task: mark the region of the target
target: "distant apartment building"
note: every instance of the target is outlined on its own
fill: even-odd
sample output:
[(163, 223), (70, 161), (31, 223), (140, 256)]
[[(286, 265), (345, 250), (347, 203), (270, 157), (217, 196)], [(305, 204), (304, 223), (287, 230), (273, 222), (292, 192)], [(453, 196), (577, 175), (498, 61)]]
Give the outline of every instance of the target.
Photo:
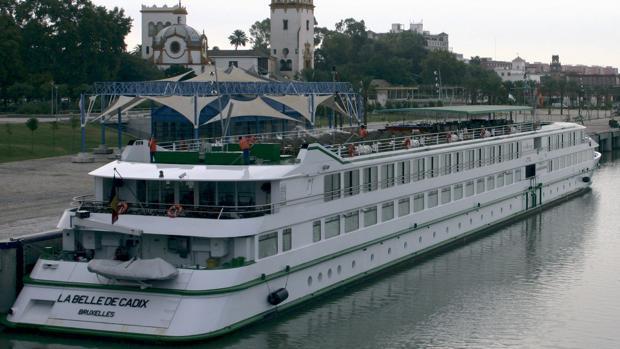
[(609, 66), (605, 67), (599, 66), (573, 65), (562, 65), (559, 59), (559, 55), (553, 55), (551, 65), (551, 75), (555, 75), (557, 77), (565, 77), (567, 81), (576, 83), (585, 88), (604, 88), (620, 86), (620, 77), (618, 74), (618, 68)]
[(484, 68), (495, 71), (498, 76), (504, 81), (513, 81), (511, 82), (531, 80), (539, 82), (541, 74), (532, 72), (530, 73), (527, 68), (528, 65), (526, 61), (520, 57), (517, 57), (510, 62), (506, 61), (496, 61), (489, 58), (481, 58), (481, 64)]
[[(389, 33), (401, 33), (407, 31), (414, 32), (418, 34), (423, 36), (426, 41), (426, 48), (432, 51), (441, 50), (446, 51), (450, 51), (449, 40), (449, 35), (444, 32), (437, 34), (432, 34), (428, 31), (425, 31), (422, 22), (416, 23), (412, 21), (407, 29), (405, 25), (397, 23), (392, 24), (391, 28)], [(370, 31), (368, 33), (369, 38), (374, 39), (378, 38), (382, 36), (386, 35), (386, 33), (377, 33)]]

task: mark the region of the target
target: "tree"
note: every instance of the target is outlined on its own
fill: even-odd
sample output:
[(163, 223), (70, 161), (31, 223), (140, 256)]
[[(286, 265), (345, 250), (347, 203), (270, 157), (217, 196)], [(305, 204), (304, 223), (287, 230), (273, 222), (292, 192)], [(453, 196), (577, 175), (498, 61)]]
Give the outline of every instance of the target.
[(52, 151), (54, 151), (55, 147), (55, 135), (58, 129), (59, 129), (59, 125), (58, 121), (55, 120), (50, 123), (51, 128), (52, 132)]
[(271, 32), (271, 22), (269, 17), (261, 21), (257, 21), (253, 24), (249, 30), (250, 38), (249, 40), (252, 45), (252, 49), (257, 49), (265, 51), (269, 51)]
[(78, 117), (74, 115), (73, 114), (70, 118), (70, 124), (72, 131), (72, 136), (71, 149), (72, 153), (74, 151), (75, 135), (75, 131), (80, 124), (80, 121)]
[(239, 29), (238, 29), (234, 31), (232, 35), (230, 35), (228, 39), (229, 39), (231, 45), (235, 46), (235, 50), (237, 50), (239, 45), (240, 46), (245, 46), (248, 41), (248, 40), (247, 36), (245, 32)]
[(39, 123), (38, 119), (33, 117), (27, 120), (26, 123), (27, 128), (31, 131), (31, 153), (33, 152), (34, 142), (34, 132), (38, 129)]

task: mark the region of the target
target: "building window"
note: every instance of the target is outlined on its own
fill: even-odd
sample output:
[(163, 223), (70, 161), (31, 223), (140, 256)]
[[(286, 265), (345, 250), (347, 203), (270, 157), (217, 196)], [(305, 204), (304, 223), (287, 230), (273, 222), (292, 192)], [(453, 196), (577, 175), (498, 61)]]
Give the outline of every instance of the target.
[(391, 220), (394, 218), (394, 202), (393, 201), (382, 204), (382, 220), (383, 222)]
[(277, 49), (273, 49), (273, 54), (276, 55), (277, 53)]
[(340, 215), (336, 215), (328, 218), (325, 221), (325, 238), (328, 239), (339, 235), (340, 233)]
[(176, 54), (180, 52), (181, 48), (180, 43), (177, 41), (173, 41), (170, 45), (170, 49), (173, 54)]
[(306, 30), (309, 31), (310, 29), (310, 21), (308, 20), (306, 20)]
[(278, 251), (278, 235), (276, 231), (272, 233), (264, 234), (259, 237), (259, 258), (263, 258), (271, 256), (276, 255)]
[(377, 206), (372, 206), (374, 207), (370, 207), (363, 209), (364, 226), (366, 227), (374, 225), (377, 223)]
[(399, 217), (405, 216), (409, 214), (410, 212), (410, 198), (403, 198), (398, 201), (398, 213)]
[(321, 240), (321, 221), (319, 220), (313, 222), (313, 242), (317, 242)]
[(356, 210), (348, 213), (344, 215), (345, 225), (345, 233), (348, 233), (359, 229), (359, 211)]
[(292, 229), (290, 228), (286, 228), (283, 230), (282, 237), (282, 251), (285, 252), (291, 250), (292, 246)]
[(344, 172), (344, 195), (345, 197), (359, 194), (359, 170), (348, 171)]
[(340, 191), (341, 187), (340, 178), (340, 173), (337, 173), (324, 176), (324, 197), (325, 201), (329, 201), (334, 200), (340, 198)]
[(364, 191), (368, 192), (372, 191), (377, 190), (378, 186), (378, 171), (377, 167), (370, 167), (362, 169), (363, 175), (363, 185)]
[(150, 51), (150, 47), (148, 46), (146, 46), (146, 54), (148, 55)]
[(288, 20), (284, 19), (286, 20), (283, 20), (283, 30), (288, 30)]

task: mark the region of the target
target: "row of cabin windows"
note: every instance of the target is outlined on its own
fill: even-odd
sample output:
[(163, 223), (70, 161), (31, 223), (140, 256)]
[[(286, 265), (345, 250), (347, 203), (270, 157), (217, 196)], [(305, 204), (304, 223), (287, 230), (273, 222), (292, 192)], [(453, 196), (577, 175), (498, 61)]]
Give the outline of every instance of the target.
[(312, 241), (316, 242), (338, 236), (344, 233), (348, 233), (358, 230), (362, 227), (368, 227), (376, 224), (380, 221), (385, 222), (414, 213), (440, 206), (469, 197), (504, 187), (524, 180), (522, 168), (518, 168), (496, 174), (451, 185), (391, 201), (372, 206), (354, 210), (348, 212), (327, 217), (322, 220), (313, 221)]
[(585, 151), (578, 152), (549, 160), (548, 159), (547, 168), (548, 172), (557, 171), (570, 166), (581, 163), (589, 159), (591, 159), (592, 155), (592, 151), (590, 149)]
[(180, 181), (149, 181), (139, 180), (136, 184), (136, 199), (140, 202), (154, 204), (171, 204), (178, 203), (182, 205), (221, 206), (253, 206), (257, 204), (257, 193), (260, 193), (259, 204), (269, 203), (269, 192), (257, 191), (257, 187), (265, 186), (265, 183), (251, 182), (202, 182)]
[[(292, 249), (292, 228), (286, 228), (279, 232), (277, 231), (263, 234), (258, 237), (258, 259), (269, 257), (275, 255), (279, 253), (288, 251)], [(281, 249), (278, 249), (280, 245)]]
[(324, 200), (328, 201), (356, 195), (362, 192), (369, 192), (379, 189), (383, 189), (420, 180), (458, 173), (463, 171), (516, 159), (520, 157), (520, 145), (517, 141), (504, 144), (442, 154), (409, 160), (352, 170), (341, 173), (328, 174), (324, 176)]
[(546, 142), (547, 149), (551, 151), (552, 150), (562, 149), (568, 147), (574, 146), (580, 143), (583, 138), (583, 131), (575, 131), (571, 132), (566, 132), (559, 134), (555, 134), (550, 136), (544, 137)]

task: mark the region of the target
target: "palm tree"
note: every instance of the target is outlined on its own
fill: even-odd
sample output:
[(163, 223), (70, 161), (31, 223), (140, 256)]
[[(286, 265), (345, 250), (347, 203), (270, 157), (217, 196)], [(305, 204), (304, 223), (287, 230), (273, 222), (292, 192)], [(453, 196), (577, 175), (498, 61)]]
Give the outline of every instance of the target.
[(229, 36), (230, 44), (235, 46), (235, 50), (237, 50), (238, 46), (245, 46), (248, 41), (247, 34), (243, 31), (238, 29), (233, 32), (233, 34)]

